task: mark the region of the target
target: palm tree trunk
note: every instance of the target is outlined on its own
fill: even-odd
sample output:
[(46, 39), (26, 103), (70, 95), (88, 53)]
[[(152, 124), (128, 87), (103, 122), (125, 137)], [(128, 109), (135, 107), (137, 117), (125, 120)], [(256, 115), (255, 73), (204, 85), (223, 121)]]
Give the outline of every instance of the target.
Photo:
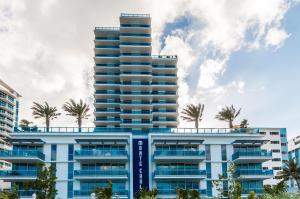
[(229, 128), (233, 128), (233, 121), (231, 120), (229, 120)]
[(46, 132), (49, 132), (50, 122), (50, 118), (48, 117), (46, 117)]
[(299, 190), (300, 190), (300, 186), (299, 179), (295, 178), (294, 178), (296, 182), (298, 189)]
[(82, 129), (81, 130), (82, 122), (82, 118), (80, 117), (78, 117), (78, 127), (80, 129), (78, 129), (80, 133)]
[(195, 123), (195, 127), (197, 131), (198, 134), (198, 120), (196, 120)]

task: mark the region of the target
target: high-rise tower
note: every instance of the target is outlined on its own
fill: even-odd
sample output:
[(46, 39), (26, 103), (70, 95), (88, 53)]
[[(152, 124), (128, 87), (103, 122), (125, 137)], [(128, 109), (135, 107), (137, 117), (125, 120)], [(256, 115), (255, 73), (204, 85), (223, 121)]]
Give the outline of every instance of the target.
[(177, 56), (170, 56), (160, 55), (156, 56), (152, 55), (151, 38), (151, 19), (150, 15), (144, 14), (121, 14), (120, 19), (120, 27), (95, 27), (95, 34), (95, 80), (94, 84), (95, 92), (94, 96), (95, 98), (95, 127), (112, 127), (130, 128), (134, 130), (143, 130), (151, 128), (167, 128), (177, 127), (177, 106)]

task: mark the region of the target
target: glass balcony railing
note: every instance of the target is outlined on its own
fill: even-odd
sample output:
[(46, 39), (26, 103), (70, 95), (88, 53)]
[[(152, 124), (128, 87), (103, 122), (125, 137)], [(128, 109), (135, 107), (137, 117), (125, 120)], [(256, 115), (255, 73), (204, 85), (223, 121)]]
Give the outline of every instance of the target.
[(90, 156), (100, 156), (104, 157), (123, 156), (128, 156), (128, 154), (126, 150), (76, 150), (75, 152), (75, 156), (81, 157)]
[(133, 111), (135, 110), (124, 110), (120, 113), (125, 114), (150, 114), (153, 113), (149, 110)]
[(95, 102), (98, 103), (120, 103), (120, 100), (114, 100), (100, 99), (96, 99)]
[(23, 177), (21, 176), (28, 177), (36, 177), (38, 172), (37, 170), (0, 170), (0, 177)]
[(151, 66), (151, 63), (147, 62), (121, 62), (120, 65), (138, 65)]
[(95, 94), (120, 94), (120, 92), (118, 91), (98, 91), (96, 90)]
[(18, 192), (19, 196), (24, 197), (26, 197), (31, 198), (34, 193), (38, 194), (37, 193), (40, 191), (36, 190), (18, 190)]
[(151, 121), (122, 121), (122, 123), (127, 124), (151, 124)]
[(103, 118), (97, 117), (96, 116), (95, 121), (101, 121), (106, 122), (104, 121), (111, 122), (116, 122), (120, 121), (120, 118)]
[(167, 76), (173, 77), (174, 75), (174, 77), (178, 75), (174, 74), (152, 74), (153, 76), (158, 77), (169, 77)]
[(95, 84), (109, 84), (107, 85), (112, 84), (114, 84), (119, 85), (120, 83), (121, 82), (107, 81), (96, 81)]
[(106, 48), (111, 49), (119, 49), (119, 46), (110, 46), (100, 45), (96, 45), (95, 48), (103, 48), (108, 49)]
[(158, 175), (176, 175), (174, 176), (179, 175), (206, 175), (206, 171), (205, 170), (191, 169), (182, 170), (168, 169), (169, 170), (165, 169), (158, 169), (160, 170), (156, 170), (155, 173), (156, 177)]
[(205, 151), (197, 151), (181, 150), (170, 150), (166, 151), (158, 150), (154, 152), (154, 156), (205, 156)]
[(150, 14), (139, 14), (125, 13), (121, 13), (120, 17), (127, 17), (142, 18), (150, 18)]
[(151, 103), (156, 104), (175, 104), (178, 102), (174, 101), (154, 101)]
[(151, 85), (151, 83), (149, 82), (122, 82), (121, 85)]
[(153, 110), (153, 113), (175, 113), (178, 111), (174, 110)]
[(119, 55), (124, 56), (151, 56), (151, 54), (149, 53), (122, 53)]
[(172, 65), (152, 65), (153, 68), (176, 68), (176, 66)]
[(124, 91), (120, 93), (123, 95), (151, 95), (151, 92), (140, 92), (136, 91), (135, 93), (135, 91), (131, 92), (127, 91)]
[(109, 67), (119, 67), (119, 64), (115, 63), (108, 63), (104, 64), (96, 64), (96, 66), (100, 66)]
[[(137, 46), (151, 46), (151, 43), (142, 43), (128, 42), (120, 42), (120, 45), (124, 45)], [(150, 55), (149, 53), (148, 55)]]
[(177, 85), (177, 83), (167, 82), (152, 82), (152, 85)]
[(95, 112), (113, 112), (117, 113), (120, 112), (120, 109), (107, 109), (97, 108), (96, 107)]
[(151, 104), (151, 102), (143, 101), (139, 102), (129, 101), (123, 101), (120, 103), (125, 104), (137, 104), (135, 105), (144, 104)]
[(155, 95), (175, 95), (178, 93), (170, 91), (163, 92), (153, 91), (152, 94)]
[(94, 56), (99, 57), (119, 57), (119, 54), (97, 54)]
[(273, 170), (248, 170), (244, 169), (246, 170), (237, 170), (235, 173), (236, 176), (245, 175), (273, 175)]
[(177, 122), (177, 119), (175, 118), (171, 118), (167, 119), (169, 118), (165, 119), (158, 119), (154, 118), (153, 121), (156, 122)]
[(131, 72), (127, 71), (123, 71), (125, 72), (121, 72), (121, 75), (125, 74), (129, 74), (129, 75), (133, 74), (144, 75), (150, 75), (153, 73), (149, 72), (139, 72), (129, 71)]
[(261, 157), (270, 157), (271, 159), (272, 155), (272, 152), (262, 151), (238, 151), (240, 152), (236, 152), (232, 155), (232, 159), (234, 160), (240, 158), (241, 156), (248, 157), (252, 157), (256, 156)]
[(126, 170), (75, 170), (74, 172), (74, 176), (117, 176), (121, 175), (122, 176), (126, 176), (128, 175), (128, 171)]
[(35, 150), (1, 150), (0, 153), (0, 160), (1, 158), (10, 157), (8, 158), (17, 157), (15, 158), (20, 157), (26, 157), (31, 158), (33, 157), (38, 158), (42, 160), (45, 160), (45, 156), (42, 152)]
[(148, 28), (150, 27), (150, 25), (144, 24), (121, 24), (121, 27), (135, 27)]
[(112, 76), (117, 76), (121, 74), (119, 73), (108, 73), (96, 72), (95, 75), (99, 75)]
[(119, 37), (95, 37), (96, 40), (119, 40)]
[[(177, 189), (158, 189), (158, 194), (169, 195), (173, 195), (177, 193), (176, 190)], [(183, 189), (193, 190), (197, 190), (200, 194), (201, 195), (206, 195), (206, 190), (195, 189), (191, 188), (185, 188)]]
[(129, 37), (151, 37), (151, 34), (142, 34), (128, 33), (121, 33), (120, 36)]
[[(90, 197), (91, 193), (95, 192), (93, 191), (95, 190), (75, 190), (74, 192), (74, 196), (76, 197), (85, 196)], [(113, 194), (113, 198), (115, 195), (122, 196), (127, 196), (128, 194), (128, 190), (112, 190)]]

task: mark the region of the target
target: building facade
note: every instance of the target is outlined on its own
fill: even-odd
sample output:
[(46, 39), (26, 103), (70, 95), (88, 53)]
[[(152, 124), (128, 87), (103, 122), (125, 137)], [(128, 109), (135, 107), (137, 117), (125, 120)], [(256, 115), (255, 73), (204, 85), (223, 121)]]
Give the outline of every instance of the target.
[[(213, 185), (213, 181), (218, 179), (218, 175), (228, 175), (229, 166), (233, 163), (236, 165), (235, 178), (240, 181), (243, 189), (243, 196), (247, 195), (249, 191), (254, 191), (258, 194), (262, 193), (264, 181), (273, 178), (274, 174), (272, 167), (264, 168), (263, 164), (273, 159), (271, 151), (262, 148), (268, 142), (263, 135), (264, 129), (249, 129), (245, 130), (223, 129), (199, 129), (198, 134), (196, 129), (181, 129), (153, 128), (137, 135), (126, 128), (83, 128), (81, 133), (74, 128), (51, 128), (48, 133), (44, 127), (33, 130), (13, 132), (11, 140), (14, 150), (0, 152), (0, 159), (13, 163), (12, 170), (1, 171), (0, 179), (16, 184), (19, 188), (21, 196), (25, 198), (31, 196), (36, 190), (25, 190), (24, 181), (34, 180), (37, 176), (38, 164), (43, 163), (50, 165), (55, 165), (56, 169), (58, 196), (62, 198), (89, 198), (95, 187), (100, 186), (106, 186), (108, 180), (112, 181), (114, 194), (121, 198), (133, 198), (135, 192), (142, 188), (158, 188), (159, 198), (176, 198), (176, 188), (197, 189), (204, 196), (210, 197), (218, 195), (218, 191)], [(222, 185), (224, 190), (228, 190), (228, 182), (224, 181)]]
[[(21, 97), (19, 94), (3, 81), (1, 79), (0, 82), (0, 151), (3, 150), (10, 150), (11, 148), (11, 144), (7, 141), (10, 137), (10, 135), (13, 131), (14, 127), (18, 127), (18, 121), (19, 103), (18, 98)], [(0, 159), (0, 170), (6, 170), (11, 168), (11, 164), (8, 162), (4, 161)], [(4, 183), (4, 182), (0, 180), (0, 184), (3, 186), (0, 186), (0, 190), (4, 188), (8, 188), (9, 187), (9, 183)]]
[[(288, 141), (288, 152), (289, 160), (290, 160), (294, 159), (299, 167), (300, 165), (300, 136), (298, 136)], [(289, 191), (293, 192), (297, 192), (298, 190), (298, 188), (296, 182), (294, 180), (290, 180), (289, 185)]]
[[(88, 199), (96, 187), (106, 186), (107, 182), (111, 180), (115, 198), (126, 198), (133, 199), (135, 193), (142, 188), (158, 188), (159, 198), (176, 198), (176, 188), (197, 189), (203, 196), (212, 197), (218, 195), (217, 188), (213, 186), (213, 181), (218, 180), (219, 175), (228, 176), (230, 165), (235, 164), (234, 178), (240, 181), (243, 191), (243, 196), (247, 196), (249, 191), (254, 191), (258, 194), (262, 193), (264, 184), (276, 184), (274, 177), (287, 156), (285, 129), (256, 128), (240, 129), (183, 129), (177, 128), (178, 123), (177, 84), (177, 56), (169, 56), (165, 55), (153, 56), (151, 52), (151, 19), (149, 15), (120, 14), (120, 27), (116, 28), (97, 27), (94, 31), (95, 35), (95, 58), (94, 75), (95, 100), (94, 105), (95, 127), (78, 129), (74, 128), (33, 128), (19, 129), (12, 133), (10, 139), (12, 146), (12, 150), (1, 150), (0, 159), (12, 163), (12, 168), (0, 172), (0, 179), (18, 186), (21, 198), (30, 198), (36, 190), (25, 190), (24, 182), (36, 179), (39, 164), (53, 165), (56, 169), (58, 197), (64, 199), (69, 198)], [(224, 190), (228, 190), (230, 184), (225, 180), (221, 185)]]
[(121, 14), (120, 19), (120, 27), (96, 27), (94, 31), (95, 37), (95, 55), (94, 59), (95, 63), (94, 69), (95, 73), (95, 80), (94, 85), (95, 91), (94, 95), (95, 101), (94, 123), (96, 127), (112, 127), (131, 128), (134, 130), (165, 127), (170, 128), (177, 127), (177, 106), (177, 56), (152, 55), (151, 38), (151, 20), (150, 15), (144, 14)]

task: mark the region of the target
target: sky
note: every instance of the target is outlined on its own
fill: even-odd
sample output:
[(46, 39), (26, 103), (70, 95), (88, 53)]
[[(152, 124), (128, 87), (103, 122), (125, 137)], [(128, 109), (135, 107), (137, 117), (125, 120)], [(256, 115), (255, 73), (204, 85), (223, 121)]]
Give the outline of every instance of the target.
[[(199, 127), (227, 127), (227, 123), (216, 120), (215, 116), (222, 107), (232, 105), (243, 108), (240, 115), (236, 120), (238, 124), (243, 118), (248, 119), (251, 127), (287, 127), (288, 139), (300, 135), (300, 65), (300, 0), (152, 0), (63, 0), (0, 0), (0, 78), (16, 90), (22, 95), (20, 117), (33, 121), (38, 126), (44, 125), (43, 121), (33, 119), (30, 108), (33, 101), (41, 103), (46, 101), (63, 113), (61, 105), (69, 99), (84, 99), (93, 108), (93, 59), (94, 35), (93, 31), (96, 26), (118, 26), (120, 13), (146, 13), (152, 16), (152, 54), (178, 54), (179, 113), (188, 103), (205, 104), (204, 117)], [(73, 118), (63, 114), (57, 119), (52, 121), (51, 126), (76, 126)], [(93, 126), (93, 117), (83, 122), (85, 126)], [(193, 127), (193, 124), (180, 121), (180, 127)]]

